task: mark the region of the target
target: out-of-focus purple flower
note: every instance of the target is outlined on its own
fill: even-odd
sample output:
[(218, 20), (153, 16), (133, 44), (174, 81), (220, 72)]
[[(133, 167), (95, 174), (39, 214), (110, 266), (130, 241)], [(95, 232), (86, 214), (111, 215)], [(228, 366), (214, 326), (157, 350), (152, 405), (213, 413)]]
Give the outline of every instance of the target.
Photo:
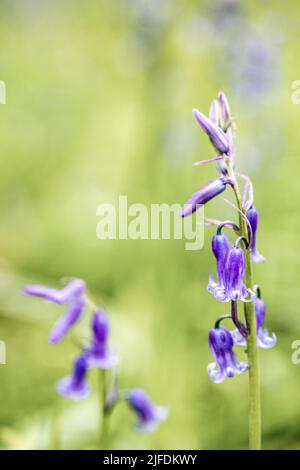
[(209, 343), (210, 349), (215, 361), (207, 366), (207, 371), (210, 378), (214, 383), (220, 383), (225, 379), (234, 377), (235, 374), (240, 374), (244, 372), (248, 369), (248, 364), (245, 362), (238, 363), (236, 355), (233, 350), (234, 344), (233, 339), (229, 331), (225, 328), (221, 326), (210, 330), (209, 335)]
[(42, 285), (29, 285), (24, 288), (24, 292), (28, 295), (39, 297), (49, 301), (57, 304), (61, 304), (68, 303), (80, 297), (84, 293), (85, 289), (85, 282), (80, 279), (73, 279), (70, 283), (61, 289), (52, 288)]
[[(252, 232), (252, 233), (251, 256), (254, 262), (258, 263), (262, 263), (265, 259), (258, 251), (256, 247), (257, 238), (258, 220), (258, 212), (256, 208), (257, 207), (252, 206), (248, 211), (247, 213), (247, 217), (251, 226)], [(248, 229), (248, 234), (250, 240), (249, 228)]]
[(278, 85), (280, 77), (280, 68), (278, 62), (280, 55), (279, 45), (280, 41), (277, 33), (266, 22), (261, 29), (246, 23), (243, 33), (239, 38), (239, 51), (243, 49), (243, 54), (238, 53), (232, 46), (232, 41), (227, 51), (222, 55), (228, 59), (231, 65), (230, 71), (234, 85), (236, 94), (243, 99), (244, 106), (256, 104), (255, 109), (264, 102), (269, 99)]
[(225, 190), (227, 184), (231, 184), (231, 180), (228, 178), (219, 178), (210, 182), (195, 192), (185, 204), (180, 213), (181, 217), (185, 217), (190, 215), (196, 211), (199, 206), (205, 204), (220, 194)]
[(68, 332), (71, 328), (79, 319), (85, 308), (86, 304), (84, 298), (80, 298), (74, 301), (71, 305), (68, 311), (61, 317), (59, 319), (55, 325), (50, 333), (49, 338), (49, 342), (54, 343), (58, 343)]
[(168, 415), (168, 409), (163, 406), (157, 406), (153, 404), (144, 390), (139, 388), (135, 388), (130, 391), (128, 397), (128, 402), (137, 415), (138, 421), (136, 425), (136, 429), (140, 431), (150, 432), (155, 430), (159, 423), (165, 421)]
[(88, 396), (89, 392), (89, 387), (86, 381), (86, 376), (88, 365), (86, 360), (83, 356), (79, 356), (74, 362), (73, 371), (72, 375), (64, 378), (57, 383), (57, 390), (60, 394), (66, 398), (70, 398), (76, 400), (82, 400)]
[[(208, 291), (213, 294), (218, 301), (225, 302), (240, 300), (245, 301), (243, 302), (251, 301), (254, 294), (251, 290), (246, 287), (244, 283), (245, 267), (245, 258), (243, 250), (238, 246), (233, 246), (229, 251), (226, 259), (219, 268), (219, 269), (222, 274), (222, 282), (216, 283), (211, 275), (210, 277), (208, 287)], [(249, 293), (251, 294), (251, 298), (247, 299)]]
[(86, 352), (86, 357), (89, 367), (95, 367), (105, 369), (110, 369), (116, 365), (118, 361), (118, 356), (114, 353), (109, 351), (108, 346), (108, 342), (109, 326), (108, 317), (102, 309), (98, 309), (93, 315), (92, 324), (93, 336), (92, 343), (90, 347)]
[(204, 131), (208, 136), (212, 144), (217, 151), (221, 154), (227, 154), (230, 149), (228, 141), (226, 135), (221, 128), (220, 128), (204, 115), (199, 111), (197, 109), (193, 109), (193, 114), (199, 124)]
[[(276, 344), (277, 340), (276, 334), (274, 332), (270, 337), (267, 329), (263, 327), (265, 319), (266, 312), (266, 308), (265, 303), (261, 298), (256, 298), (255, 303), (256, 326), (257, 330), (257, 345), (263, 349), (267, 349), (271, 348)], [(246, 341), (244, 337), (240, 333), (237, 329), (231, 332), (235, 344), (242, 346), (246, 346)]]
[(29, 285), (24, 288), (24, 291), (27, 295), (36, 296), (57, 304), (71, 304), (67, 311), (55, 324), (49, 336), (49, 342), (54, 343), (58, 343), (67, 333), (70, 329), (79, 319), (85, 308), (86, 304), (85, 296), (84, 296), (86, 285), (84, 281), (80, 279), (72, 279), (69, 284), (61, 289), (56, 289), (41, 285)]

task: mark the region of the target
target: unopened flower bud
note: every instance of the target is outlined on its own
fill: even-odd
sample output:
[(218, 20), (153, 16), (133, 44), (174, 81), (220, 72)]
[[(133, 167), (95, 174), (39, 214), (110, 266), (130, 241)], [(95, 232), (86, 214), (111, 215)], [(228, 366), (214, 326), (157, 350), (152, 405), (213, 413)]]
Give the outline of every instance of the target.
[(230, 149), (228, 141), (224, 132), (213, 122), (196, 109), (193, 109), (193, 114), (200, 125), (204, 131), (209, 137), (212, 144), (217, 151), (221, 154), (227, 154)]
[(215, 180), (210, 182), (201, 188), (193, 194), (181, 210), (180, 215), (183, 217), (190, 215), (196, 211), (199, 206), (205, 204), (212, 199), (223, 192), (225, 189), (227, 184), (231, 183), (230, 182), (229, 178), (219, 178)]

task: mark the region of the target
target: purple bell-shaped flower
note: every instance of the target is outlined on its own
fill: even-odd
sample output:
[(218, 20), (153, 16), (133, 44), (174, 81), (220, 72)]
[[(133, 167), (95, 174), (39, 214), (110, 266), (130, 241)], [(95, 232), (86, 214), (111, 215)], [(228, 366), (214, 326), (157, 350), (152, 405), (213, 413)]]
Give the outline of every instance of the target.
[[(266, 308), (265, 303), (261, 298), (257, 297), (255, 300), (256, 330), (257, 328), (257, 344), (260, 348), (267, 349), (271, 348), (276, 345), (277, 339), (276, 334), (272, 333), (270, 337), (268, 330), (264, 328), (264, 324), (266, 312)], [(231, 332), (235, 344), (241, 346), (246, 346), (246, 340), (237, 329)]]
[(70, 304), (70, 306), (66, 313), (57, 321), (49, 335), (49, 342), (54, 343), (58, 343), (68, 332), (71, 328), (80, 318), (86, 306), (85, 291), (86, 285), (84, 281), (80, 279), (73, 279), (66, 286), (61, 289), (52, 288), (42, 285), (29, 285), (24, 288), (24, 292), (28, 295), (39, 297), (56, 304)]
[(220, 383), (225, 379), (234, 377), (235, 374), (240, 374), (244, 372), (248, 369), (248, 364), (245, 362), (238, 363), (236, 355), (233, 350), (234, 342), (230, 333), (226, 328), (221, 326), (210, 330), (209, 337), (209, 343), (210, 349), (215, 361), (207, 366), (207, 371), (210, 378), (214, 383)]
[[(256, 247), (257, 241), (258, 217), (258, 212), (256, 208), (257, 207), (252, 206), (248, 211), (247, 213), (247, 217), (249, 221), (251, 227), (252, 233), (251, 254), (253, 261), (257, 263), (261, 263), (265, 261), (265, 259), (259, 252)], [(249, 228), (248, 229), (248, 234), (250, 240)]]
[(66, 377), (59, 381), (57, 385), (57, 390), (60, 394), (66, 398), (70, 398), (76, 400), (82, 400), (88, 396), (89, 392), (89, 387), (86, 381), (86, 376), (88, 365), (85, 357), (81, 356), (75, 360), (73, 368), (73, 372), (71, 376)]
[(108, 346), (109, 324), (108, 318), (106, 314), (102, 309), (99, 309), (93, 314), (92, 325), (93, 336), (91, 346), (87, 349), (86, 354), (86, 358), (89, 366), (104, 369), (111, 369), (117, 364), (118, 360), (118, 356), (114, 353), (110, 351)]
[(130, 391), (128, 397), (128, 402), (136, 414), (137, 415), (138, 421), (136, 425), (136, 429), (140, 431), (150, 432), (155, 430), (159, 423), (165, 421), (168, 415), (168, 411), (167, 407), (154, 405), (144, 390), (139, 388), (135, 388)]

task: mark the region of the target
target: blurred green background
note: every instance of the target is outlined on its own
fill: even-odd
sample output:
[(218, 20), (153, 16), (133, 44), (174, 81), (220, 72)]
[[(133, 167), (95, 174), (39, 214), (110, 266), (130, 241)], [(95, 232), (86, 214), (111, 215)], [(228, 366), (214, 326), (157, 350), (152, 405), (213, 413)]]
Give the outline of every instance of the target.
[[(96, 376), (92, 370), (93, 394), (83, 403), (66, 402), (56, 394), (54, 384), (68, 372), (77, 349), (70, 336), (57, 346), (47, 344), (48, 331), (63, 309), (23, 295), (22, 285), (36, 281), (55, 286), (63, 276), (84, 277), (98, 302), (105, 305), (112, 321), (111, 342), (121, 355), (121, 387), (144, 386), (156, 403), (169, 405), (170, 417), (154, 434), (135, 434), (133, 416), (122, 404), (113, 413), (107, 446), (112, 449), (225, 449), (247, 448), (247, 374), (217, 385), (210, 383), (205, 369), (211, 358), (206, 337), (217, 316), (227, 312), (228, 305), (217, 304), (206, 291), (207, 278), (215, 268), (210, 248), (211, 228), (206, 228), (204, 249), (195, 252), (184, 250), (185, 240), (99, 240), (96, 236), (96, 209), (101, 202), (117, 202), (120, 194), (127, 195), (129, 203), (184, 203), (191, 193), (217, 175), (214, 165), (204, 168), (192, 168), (192, 162), (214, 156), (208, 141), (190, 115), (194, 106), (206, 113), (212, 98), (223, 88), (237, 120), (236, 164), (239, 171), (250, 174), (255, 186), (255, 200), (260, 212), (259, 248), (268, 262), (255, 268), (255, 280), (260, 284), (267, 307), (267, 327), (278, 335), (278, 344), (274, 350), (260, 351), (263, 412), (263, 446), (268, 449), (300, 448), (300, 366), (291, 364), (292, 342), (300, 337), (298, 302), (300, 275), (299, 229), (300, 107), (291, 103), (292, 82), (300, 78), (300, 5), (294, 1), (258, 1), (76, 0), (0, 0), (0, 77), (7, 85), (7, 105), (0, 105), (0, 214), (0, 338), (7, 343), (7, 365), (0, 365), (0, 447), (42, 449), (53, 446), (53, 430), (59, 426), (62, 448), (96, 448), (98, 414)], [(207, 217), (234, 218), (232, 210), (221, 198), (205, 207)], [(79, 335), (87, 333), (88, 318), (77, 329)]]

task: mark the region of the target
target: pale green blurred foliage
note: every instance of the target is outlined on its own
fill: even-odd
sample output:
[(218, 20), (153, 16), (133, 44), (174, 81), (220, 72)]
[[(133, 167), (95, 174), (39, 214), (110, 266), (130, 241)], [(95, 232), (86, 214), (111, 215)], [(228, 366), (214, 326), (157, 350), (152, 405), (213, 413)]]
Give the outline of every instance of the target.
[[(209, 382), (205, 367), (211, 359), (206, 334), (217, 316), (227, 312), (229, 306), (216, 303), (206, 291), (207, 276), (215, 269), (210, 247), (211, 229), (207, 229), (204, 249), (198, 252), (184, 251), (184, 241), (99, 241), (96, 237), (96, 208), (102, 202), (116, 202), (120, 194), (128, 195), (129, 202), (153, 203), (182, 203), (197, 189), (216, 175), (215, 166), (193, 168), (191, 162), (213, 156), (209, 143), (194, 121), (190, 110), (196, 106), (205, 112), (219, 88), (227, 93), (238, 125), (236, 162), (239, 170), (251, 174), (255, 187), (255, 200), (260, 213), (259, 248), (268, 261), (262, 266), (255, 267), (255, 279), (260, 284), (267, 307), (267, 327), (278, 335), (278, 344), (274, 350), (261, 352), (264, 448), (300, 448), (300, 367), (291, 364), (291, 342), (300, 338), (299, 295), (300, 268), (299, 233), (300, 107), (291, 104), (291, 82), (299, 78), (300, 8), (297, 2), (244, 2), (244, 15), (250, 22), (263, 24), (267, 15), (275, 25), (281, 24), (281, 46), (277, 50), (281, 78), (268, 92), (268, 99), (252, 103), (235, 93), (235, 84), (230, 82), (230, 65), (220, 73), (217, 62), (221, 53), (222, 31), (216, 44), (209, 28), (212, 17), (211, 2), (189, 1), (157, 2), (150, 22), (135, 13), (139, 2), (131, 0), (51, 1), (1, 1), (0, 12), (1, 66), (0, 79), (6, 82), (8, 104), (0, 106), (0, 209), (1, 217), (0, 240), (0, 338), (7, 344), (7, 365), (0, 367), (0, 445), (5, 448), (46, 448), (52, 446), (53, 427), (57, 425), (61, 431), (60, 446), (64, 448), (95, 448), (97, 444), (97, 391), (95, 371), (91, 374), (93, 395), (83, 404), (66, 403), (55, 393), (54, 382), (68, 373), (77, 350), (71, 336), (55, 347), (47, 344), (48, 331), (62, 309), (22, 295), (22, 286), (30, 281), (56, 285), (64, 275), (85, 278), (96, 299), (108, 309), (112, 327), (111, 342), (121, 354), (121, 387), (141, 386), (147, 390), (155, 402), (169, 405), (170, 417), (155, 434), (139, 435), (133, 432), (134, 418), (123, 404), (113, 412), (108, 447), (113, 448), (203, 449), (212, 448), (245, 448), (247, 444), (247, 374), (217, 386)], [(230, 207), (220, 198), (207, 206), (206, 216), (233, 217)], [(86, 335), (87, 318), (76, 331)]]

